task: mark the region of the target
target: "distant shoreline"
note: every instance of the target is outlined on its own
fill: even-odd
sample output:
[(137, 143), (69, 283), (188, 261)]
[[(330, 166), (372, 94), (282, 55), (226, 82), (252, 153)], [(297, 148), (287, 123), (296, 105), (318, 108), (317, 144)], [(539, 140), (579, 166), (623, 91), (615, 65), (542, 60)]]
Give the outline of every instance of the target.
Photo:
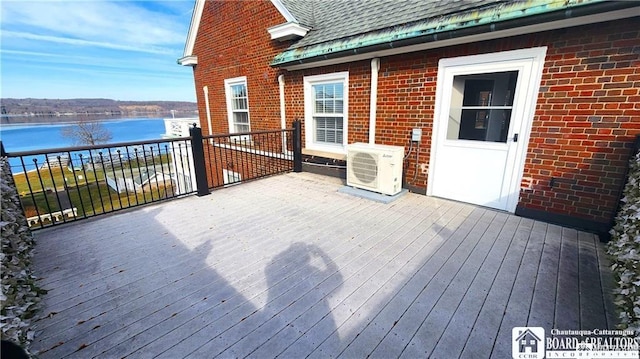
[(198, 118), (198, 112), (190, 112), (186, 113), (182, 112), (168, 113), (159, 113), (151, 112), (149, 113), (127, 114), (107, 116), (108, 115), (98, 115), (58, 116), (49, 117), (39, 116), (2, 115), (0, 118), (0, 126), (4, 127), (32, 125), (57, 125), (72, 124), (84, 121), (115, 121), (138, 120), (146, 120), (172, 118)]
[(95, 98), (65, 99), (9, 98), (0, 98), (0, 124), (20, 124), (77, 122), (81, 120), (92, 120), (90, 121), (129, 118), (146, 118), (191, 117), (197, 116), (198, 110), (197, 103), (181, 101), (123, 101)]

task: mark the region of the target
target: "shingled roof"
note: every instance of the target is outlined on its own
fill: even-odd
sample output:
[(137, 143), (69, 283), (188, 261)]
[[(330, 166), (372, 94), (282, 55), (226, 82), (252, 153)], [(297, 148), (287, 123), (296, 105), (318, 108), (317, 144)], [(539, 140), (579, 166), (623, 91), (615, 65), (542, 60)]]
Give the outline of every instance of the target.
[[(273, 0), (286, 7), (298, 23), (311, 29), (304, 37), (296, 41), (286, 50), (274, 58), (271, 65), (289, 67), (300, 64), (346, 57), (419, 44), (431, 43), (435, 47), (457, 37), (478, 40), (516, 35), (528, 31), (533, 32), (602, 21), (608, 21), (616, 18), (640, 15), (640, 1), (570, 0), (530, 0), (508, 1), (482, 0), (451, 0), (445, 1), (419, 0)], [(478, 34), (493, 34), (483, 38)], [(525, 29), (519, 32), (512, 29)]]
[[(270, 0), (284, 17), (285, 23), (277, 26), (290, 26), (299, 31), (290, 36), (283, 36), (280, 41), (292, 41), (290, 47), (275, 57), (271, 63), (272, 66), (290, 69), (327, 65), (401, 53), (492, 39), (637, 16), (640, 16), (640, 1), (576, 0), (523, 0), (507, 1), (485, 0)], [(196, 0), (183, 58), (177, 60), (179, 64), (190, 66), (197, 65), (197, 57), (193, 50), (204, 5), (206, 0)]]
[(484, 0), (456, 0), (440, 1), (418, 0), (319, 0), (280, 0), (296, 18), (300, 24), (311, 28), (308, 34), (302, 39), (293, 44), (290, 48), (298, 48), (330, 41), (410, 23), (428, 18), (435, 18), (477, 8), (498, 5), (506, 1)]

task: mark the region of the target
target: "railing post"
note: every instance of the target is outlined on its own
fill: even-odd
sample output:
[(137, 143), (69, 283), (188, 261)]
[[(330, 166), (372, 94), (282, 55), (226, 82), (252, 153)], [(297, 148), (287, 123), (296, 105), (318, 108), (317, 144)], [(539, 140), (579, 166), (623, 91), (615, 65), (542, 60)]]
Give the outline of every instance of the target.
[(301, 121), (296, 119), (293, 123), (293, 145), (294, 167), (294, 172), (302, 172), (302, 154), (301, 149), (302, 151), (301, 134)]
[(194, 172), (196, 178), (197, 194), (199, 196), (209, 195), (208, 183), (206, 173), (202, 130), (194, 125), (189, 131), (191, 138), (191, 147), (193, 156)]

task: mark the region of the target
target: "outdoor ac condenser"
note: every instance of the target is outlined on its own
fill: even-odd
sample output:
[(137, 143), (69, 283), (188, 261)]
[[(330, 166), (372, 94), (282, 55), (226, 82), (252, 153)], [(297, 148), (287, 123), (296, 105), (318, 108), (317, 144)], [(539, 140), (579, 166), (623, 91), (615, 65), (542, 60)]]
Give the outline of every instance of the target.
[(398, 193), (402, 190), (402, 171), (404, 151), (404, 147), (399, 146), (379, 145), (374, 145), (363, 143), (355, 143), (347, 146), (347, 185), (388, 195), (394, 195)]

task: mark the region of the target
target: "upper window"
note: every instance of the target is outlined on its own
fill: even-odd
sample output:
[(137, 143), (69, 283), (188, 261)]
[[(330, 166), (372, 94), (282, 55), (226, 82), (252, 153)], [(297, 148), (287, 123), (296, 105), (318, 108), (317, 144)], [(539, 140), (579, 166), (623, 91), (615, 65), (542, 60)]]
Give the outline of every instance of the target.
[(225, 80), (225, 89), (229, 127), (229, 132), (233, 133), (250, 132), (250, 124), (249, 109), (246, 77), (239, 77)]
[(305, 126), (306, 148), (338, 153), (345, 153), (347, 141), (348, 87), (348, 72), (342, 72), (324, 75), (308, 76), (304, 77), (305, 101)]

